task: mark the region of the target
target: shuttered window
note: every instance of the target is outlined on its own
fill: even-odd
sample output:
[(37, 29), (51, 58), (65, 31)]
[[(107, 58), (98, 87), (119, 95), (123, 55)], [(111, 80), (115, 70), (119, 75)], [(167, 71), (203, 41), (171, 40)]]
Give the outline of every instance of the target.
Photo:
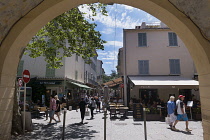
[(75, 80), (79, 79), (78, 78), (78, 71), (76, 69), (75, 74)]
[(24, 60), (21, 60), (19, 63), (17, 72), (17, 76), (22, 77), (23, 68), (24, 64)]
[(146, 47), (147, 45), (147, 38), (146, 33), (138, 33), (138, 46), (141, 47)]
[(180, 67), (180, 60), (178, 59), (169, 59), (170, 70), (170, 74), (181, 74)]
[(149, 60), (140, 60), (138, 61), (139, 63), (139, 74), (149, 74)]
[(168, 34), (169, 42), (169, 46), (178, 46), (177, 37), (176, 33), (170, 32)]
[(46, 77), (55, 77), (55, 68), (48, 68), (48, 65), (46, 65)]

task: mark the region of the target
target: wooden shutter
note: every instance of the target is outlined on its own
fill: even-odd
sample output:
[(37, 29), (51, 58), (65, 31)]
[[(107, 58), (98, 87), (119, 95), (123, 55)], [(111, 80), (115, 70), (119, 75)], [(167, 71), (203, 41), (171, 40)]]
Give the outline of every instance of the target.
[(141, 47), (147, 46), (147, 38), (146, 33), (138, 33), (138, 46)]

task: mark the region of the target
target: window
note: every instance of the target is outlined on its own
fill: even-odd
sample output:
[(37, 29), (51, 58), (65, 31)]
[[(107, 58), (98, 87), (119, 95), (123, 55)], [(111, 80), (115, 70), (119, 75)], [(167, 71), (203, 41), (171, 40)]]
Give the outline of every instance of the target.
[(139, 47), (143, 47), (147, 46), (147, 38), (146, 33), (138, 33), (138, 45)]
[(170, 32), (168, 34), (169, 42), (169, 46), (178, 46), (177, 37), (176, 33)]
[(169, 59), (169, 64), (170, 62), (169, 66), (170, 64), (170, 74), (181, 74), (180, 69), (180, 60), (178, 59)]
[(78, 78), (78, 71), (76, 69), (75, 74), (75, 80), (79, 79)]
[(139, 65), (139, 74), (149, 74), (149, 60), (140, 60), (138, 61)]
[(23, 68), (24, 62), (22, 59), (19, 63), (18, 67), (17, 76), (21, 76), (22, 77)]
[(55, 68), (49, 68), (47, 64), (46, 66), (46, 77), (55, 77)]

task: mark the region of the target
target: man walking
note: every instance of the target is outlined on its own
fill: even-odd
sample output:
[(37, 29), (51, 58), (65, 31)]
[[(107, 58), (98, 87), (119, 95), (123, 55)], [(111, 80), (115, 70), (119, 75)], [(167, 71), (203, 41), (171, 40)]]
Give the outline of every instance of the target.
[(174, 102), (175, 97), (174, 96), (170, 96), (170, 98), (168, 102), (167, 103), (167, 107), (168, 115), (170, 118), (170, 124), (169, 125), (171, 129), (173, 125), (173, 124), (176, 120), (176, 115), (175, 117), (174, 113), (176, 106)]
[(179, 130), (175, 128), (175, 127), (178, 122), (178, 121), (182, 120), (186, 122), (186, 131), (192, 131), (192, 130), (188, 128), (188, 119), (187, 115), (185, 111), (185, 105), (183, 101), (185, 96), (181, 95), (179, 95), (179, 97), (177, 98), (180, 98), (176, 101), (177, 111), (177, 115), (178, 113), (177, 118), (177, 119), (174, 124), (172, 128), (172, 130), (178, 131), (176, 130)]
[(85, 113), (86, 105), (87, 105), (85, 101), (84, 102), (84, 98), (83, 97), (79, 103), (79, 105), (81, 116), (81, 124), (83, 124), (84, 117)]

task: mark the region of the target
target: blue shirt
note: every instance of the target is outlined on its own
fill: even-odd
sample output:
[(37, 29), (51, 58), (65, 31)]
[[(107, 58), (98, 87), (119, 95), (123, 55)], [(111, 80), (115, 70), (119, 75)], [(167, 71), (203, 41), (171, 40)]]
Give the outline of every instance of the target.
[(174, 102), (173, 101), (168, 101), (167, 104), (168, 115), (169, 114), (175, 113), (174, 112), (175, 107), (176, 107)]

